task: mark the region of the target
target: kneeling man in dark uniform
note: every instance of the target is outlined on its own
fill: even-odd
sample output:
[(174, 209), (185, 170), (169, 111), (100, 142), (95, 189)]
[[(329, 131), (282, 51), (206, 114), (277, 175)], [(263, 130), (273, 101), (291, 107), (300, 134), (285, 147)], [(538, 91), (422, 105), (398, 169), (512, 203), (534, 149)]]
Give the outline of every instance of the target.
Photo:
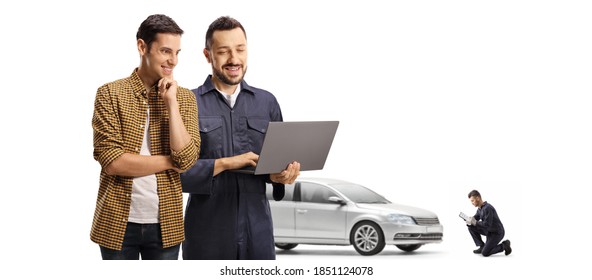
[[(482, 200), (480, 193), (476, 190), (473, 190), (467, 195), (472, 205), (478, 208), (476, 214), (467, 220), (468, 229), (475, 243), (478, 248), (472, 252), (476, 254), (481, 254), (486, 257), (501, 252), (505, 252), (505, 255), (509, 255), (512, 251), (510, 244), (510, 240), (506, 240), (500, 243), (504, 236), (505, 232), (503, 225), (494, 207), (490, 204)], [(481, 236), (482, 235), (486, 236), (486, 240), (484, 243)]]

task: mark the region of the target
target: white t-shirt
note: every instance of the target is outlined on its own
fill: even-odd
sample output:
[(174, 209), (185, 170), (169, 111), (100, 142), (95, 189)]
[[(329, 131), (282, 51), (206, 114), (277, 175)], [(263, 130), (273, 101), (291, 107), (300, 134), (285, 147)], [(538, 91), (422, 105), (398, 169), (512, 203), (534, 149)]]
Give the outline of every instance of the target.
[[(159, 223), (159, 199), (157, 191), (157, 179), (155, 174), (151, 174), (149, 175), (140, 177), (136, 177), (133, 179), (130, 211), (128, 220), (129, 222), (145, 224), (150, 223)], [(149, 124), (150, 118), (149, 110), (148, 108), (146, 124), (144, 126), (144, 135), (140, 152), (140, 155), (144, 155), (151, 156), (150, 149)]]
[(234, 105), (239, 94), (241, 89), (240, 84), (239, 84), (235, 90), (236, 91), (232, 94), (227, 94), (221, 91), (216, 88), (216, 89), (225, 99), (229, 101), (230, 104), (229, 104), (232, 109)]

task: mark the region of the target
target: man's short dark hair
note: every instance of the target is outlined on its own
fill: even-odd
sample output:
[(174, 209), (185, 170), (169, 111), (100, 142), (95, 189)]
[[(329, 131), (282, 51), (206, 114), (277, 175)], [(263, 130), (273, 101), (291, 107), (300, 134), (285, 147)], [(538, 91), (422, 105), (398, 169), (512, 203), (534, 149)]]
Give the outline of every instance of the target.
[(478, 197), (481, 198), (481, 197), (480, 193), (476, 190), (472, 190), (468, 195), (468, 198), (474, 197)]
[(161, 14), (155, 14), (147, 17), (141, 24), (138, 30), (136, 36), (136, 40), (141, 39), (147, 44), (148, 52), (150, 51), (151, 44), (155, 38), (158, 33), (164, 33), (182, 35), (184, 32), (176, 23), (173, 19), (165, 15)]
[(246, 39), (246, 32), (244, 28), (241, 23), (237, 20), (231, 17), (227, 16), (221, 16), (211, 23), (206, 33), (205, 44), (205, 48), (209, 50), (212, 44), (213, 32), (220, 30), (231, 30), (236, 28), (240, 28), (243, 32)]

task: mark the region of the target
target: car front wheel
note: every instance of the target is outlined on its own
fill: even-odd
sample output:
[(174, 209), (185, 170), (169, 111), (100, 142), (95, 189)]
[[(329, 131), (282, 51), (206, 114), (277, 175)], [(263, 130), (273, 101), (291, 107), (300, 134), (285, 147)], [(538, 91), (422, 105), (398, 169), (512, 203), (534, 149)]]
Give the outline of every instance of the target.
[(399, 249), (404, 251), (407, 252), (411, 252), (416, 250), (422, 246), (421, 244), (414, 244), (412, 245), (396, 245)]
[(278, 248), (285, 250), (289, 250), (294, 248), (299, 244), (289, 243), (275, 243), (275, 246)]
[(384, 236), (382, 230), (376, 223), (365, 221), (358, 224), (353, 228), (350, 239), (355, 249), (359, 254), (364, 255), (373, 255), (377, 254), (381, 252), (385, 246)]

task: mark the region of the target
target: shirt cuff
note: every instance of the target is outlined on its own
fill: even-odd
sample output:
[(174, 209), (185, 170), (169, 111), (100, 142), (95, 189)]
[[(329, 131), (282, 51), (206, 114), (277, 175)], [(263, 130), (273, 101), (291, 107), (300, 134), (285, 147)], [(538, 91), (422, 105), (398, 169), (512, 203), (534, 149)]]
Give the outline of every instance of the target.
[(197, 159), (198, 155), (197, 147), (196, 147), (194, 139), (191, 139), (190, 143), (178, 152), (171, 149), (171, 158), (175, 166), (183, 171), (188, 170), (194, 164)]
[(103, 152), (98, 155), (97, 160), (100, 164), (102, 168), (106, 168), (108, 166), (115, 160), (123, 154), (124, 154), (124, 151), (120, 148), (113, 148), (107, 150)]

